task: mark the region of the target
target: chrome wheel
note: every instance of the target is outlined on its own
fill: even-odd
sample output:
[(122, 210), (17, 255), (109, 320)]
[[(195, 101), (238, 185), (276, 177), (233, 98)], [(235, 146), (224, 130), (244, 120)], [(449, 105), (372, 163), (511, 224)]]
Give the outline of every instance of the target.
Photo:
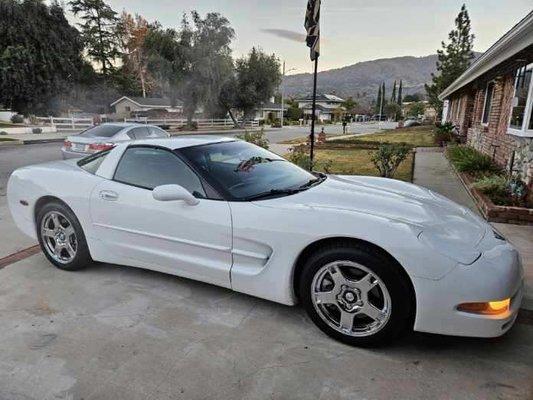
[(361, 337), (373, 335), (385, 326), (391, 315), (391, 300), (390, 295), (383, 281), (373, 272), (363, 265), (350, 261), (334, 261), (320, 268), (314, 276), (311, 287), (311, 298), (315, 309), (322, 320), (332, 328), (341, 333), (350, 336)]
[(50, 211), (44, 215), (41, 221), (41, 236), (42, 242), (47, 253), (54, 259), (62, 264), (66, 264), (70, 262), (75, 258), (78, 246), (78, 242), (74, 228), (71, 222), (61, 212), (55, 211)]

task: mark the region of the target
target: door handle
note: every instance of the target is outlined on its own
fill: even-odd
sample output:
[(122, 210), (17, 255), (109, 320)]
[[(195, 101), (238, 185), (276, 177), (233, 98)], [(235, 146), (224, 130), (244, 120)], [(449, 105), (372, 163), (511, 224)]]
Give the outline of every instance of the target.
[(103, 200), (110, 201), (116, 201), (118, 198), (119, 197), (117, 193), (113, 191), (109, 191), (105, 190), (100, 192), (100, 196)]

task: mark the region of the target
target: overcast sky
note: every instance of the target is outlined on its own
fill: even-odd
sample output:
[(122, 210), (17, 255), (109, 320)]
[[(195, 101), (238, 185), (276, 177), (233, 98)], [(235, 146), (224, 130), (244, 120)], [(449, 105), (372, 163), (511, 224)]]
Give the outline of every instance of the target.
[[(453, 27), (454, 19), (460, 9), (462, 3), (466, 2), (475, 36), (475, 51), (483, 51), (533, 9), (531, 0), (473, 0), (469, 1), (435, 0), (322, 0), (321, 28), (322, 32), (322, 49), (319, 65), (320, 70), (335, 68), (368, 60), (408, 55), (423, 56), (434, 53)], [(310, 72), (312, 68), (305, 45), (279, 36), (267, 30), (284, 30), (304, 34), (303, 21), (307, 0), (106, 0), (118, 13), (124, 9), (131, 13), (139, 13), (150, 21), (158, 20), (166, 27), (178, 26), (182, 13), (195, 9), (203, 14), (212, 11), (219, 12), (228, 18), (237, 34), (233, 46), (235, 57), (247, 53), (252, 46), (259, 46), (267, 52), (274, 53), (282, 60), (286, 60), (287, 68), (297, 68), (290, 73)]]

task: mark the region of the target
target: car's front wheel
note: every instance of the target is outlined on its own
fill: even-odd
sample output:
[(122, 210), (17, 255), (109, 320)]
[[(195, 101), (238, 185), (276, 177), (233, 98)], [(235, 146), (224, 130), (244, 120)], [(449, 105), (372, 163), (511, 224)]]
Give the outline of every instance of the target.
[(299, 291), (302, 302), (309, 316), (320, 329), (330, 336), (345, 343), (358, 346), (378, 345), (386, 342), (397, 336), (409, 323), (412, 313), (412, 294), (408, 283), (396, 264), (380, 252), (366, 246), (340, 243), (322, 248), (307, 259), (301, 277)]
[(77, 270), (89, 265), (92, 261), (82, 228), (75, 214), (63, 203), (54, 201), (46, 204), (37, 212), (36, 220), (39, 243), (43, 252), (50, 262), (60, 269), (69, 270)]

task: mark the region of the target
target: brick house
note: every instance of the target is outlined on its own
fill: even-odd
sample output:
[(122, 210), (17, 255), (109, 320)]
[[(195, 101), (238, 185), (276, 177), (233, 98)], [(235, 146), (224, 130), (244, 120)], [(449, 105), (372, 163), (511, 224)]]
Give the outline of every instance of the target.
[(496, 163), (521, 177), (528, 184), (529, 188), (533, 189), (533, 15), (532, 11), (494, 44), (482, 55), (455, 81), (440, 94), (440, 99), (444, 100), (443, 121), (451, 121), (458, 129), (469, 145), (492, 157)]

